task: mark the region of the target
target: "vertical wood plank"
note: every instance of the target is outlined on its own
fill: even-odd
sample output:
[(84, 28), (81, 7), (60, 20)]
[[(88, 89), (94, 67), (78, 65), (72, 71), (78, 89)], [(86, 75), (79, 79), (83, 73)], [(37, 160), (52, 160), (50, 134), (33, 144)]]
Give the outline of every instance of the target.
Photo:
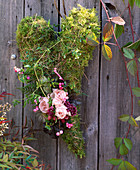
[[(33, 109), (31, 105), (27, 105), (27, 106), (24, 111), (25, 112), (24, 115), (27, 116), (28, 121), (30, 121), (32, 119), (34, 123), (34, 128), (36, 129), (40, 129), (41, 131), (36, 133), (35, 136), (36, 139), (37, 137), (37, 141), (34, 141), (30, 142), (31, 146), (32, 146), (37, 150), (39, 151), (40, 155), (40, 160), (43, 160), (44, 164), (48, 165), (49, 164), (51, 165), (52, 169), (53, 170), (57, 169), (56, 168), (56, 140), (51, 138), (48, 134), (46, 134), (42, 131), (43, 129), (43, 125), (38, 119), (36, 116), (36, 113), (33, 112)], [(51, 24), (57, 24), (58, 22), (58, 15), (55, 8), (54, 7), (53, 0), (25, 0), (25, 17), (28, 16), (38, 15), (43, 17), (44, 19), (49, 20), (49, 19), (51, 20)]]
[[(74, 155), (74, 154), (69, 151), (65, 143), (61, 140), (60, 139), (59, 159), (60, 165), (59, 169), (62, 170), (66, 170), (64, 169), (71, 170), (69, 169), (76, 170), (96, 170), (98, 165), (97, 166), (98, 158), (98, 83), (99, 77), (98, 79), (99, 69), (99, 52), (98, 47), (93, 53), (93, 60), (89, 62), (89, 66), (85, 69), (85, 73), (88, 79), (88, 80), (83, 76), (82, 84), (82, 88), (83, 92), (87, 95), (83, 95), (82, 99), (81, 108), (81, 115), (82, 121), (84, 124), (82, 125), (82, 129), (84, 133), (86, 152), (86, 157), (82, 159), (77, 158), (77, 160)], [(89, 1), (81, 1), (83, 0), (75, 1), (68, 1), (66, 0), (65, 3), (67, 14), (68, 15), (69, 10), (70, 10), (74, 7), (76, 7), (78, 3), (83, 6), (87, 8), (91, 8), (96, 7), (99, 13), (99, 2), (91, 0)], [(61, 1), (61, 13), (63, 16), (63, 6)]]
[[(113, 57), (111, 62), (106, 61), (102, 55), (101, 64), (100, 93), (100, 137), (99, 141), (100, 145), (99, 169), (102, 170), (102, 169), (106, 170), (111, 169), (112, 166), (105, 160), (112, 158), (116, 158), (116, 154), (117, 152), (114, 145), (114, 137), (123, 137), (126, 133), (128, 128), (128, 124), (122, 123), (118, 120), (118, 117), (123, 114), (131, 114), (131, 110), (130, 91), (128, 85), (125, 68), (124, 62), (122, 57), (117, 47), (112, 47)], [(128, 11), (126, 11), (122, 16), (126, 21), (124, 34), (118, 39), (121, 47), (127, 43), (127, 42), (132, 41), (131, 30), (129, 20)], [(139, 160), (140, 152), (138, 139), (139, 131), (134, 138), (135, 143), (134, 150), (130, 152), (128, 160), (132, 163), (140, 170)], [(119, 14), (124, 10), (125, 6), (121, 0), (117, 1), (106, 0), (104, 3), (110, 3), (116, 7), (117, 12), (110, 9), (109, 10), (110, 17)], [(134, 25), (134, 29), (135, 27), (138, 35), (139, 33), (139, 27), (136, 23), (139, 21), (138, 17), (139, 11), (138, 13), (139, 8), (134, 8), (136, 13), (133, 13)], [(103, 22), (102, 29), (106, 22), (106, 15), (103, 8)], [(135, 82), (135, 79), (130, 75), (131, 82), (132, 88)], [(136, 156), (133, 154), (136, 153)]]
[[(14, 66), (20, 67), (19, 56), (15, 41), (15, 33), (17, 25), (20, 21), (23, 16), (23, 0), (17, 0), (19, 1), (11, 0), (7, 1), (1, 0), (0, 3), (0, 19), (1, 23), (0, 28), (0, 92), (6, 91), (15, 95), (15, 98), (21, 100), (22, 98), (22, 93), (16, 88), (21, 87), (21, 83), (18, 81), (17, 76), (14, 71)], [(8, 115), (8, 119), (11, 120), (13, 119), (15, 121), (15, 125), (18, 126), (22, 127), (22, 105), (18, 105), (17, 107), (13, 108), (12, 109)], [(14, 97), (8, 96), (4, 101), (12, 104)], [(17, 56), (16, 60), (12, 60), (11, 57), (12, 54), (18, 55)], [(21, 136), (21, 130), (20, 132), (19, 136), (20, 134)]]

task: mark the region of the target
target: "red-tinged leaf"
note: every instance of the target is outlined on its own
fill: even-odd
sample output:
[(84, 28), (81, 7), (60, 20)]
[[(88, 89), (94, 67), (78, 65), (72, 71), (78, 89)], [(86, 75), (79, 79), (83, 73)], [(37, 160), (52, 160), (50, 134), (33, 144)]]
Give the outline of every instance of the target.
[(124, 26), (122, 25), (115, 24), (114, 32), (117, 39), (118, 38), (122, 35), (123, 32), (124, 34)]
[(0, 96), (1, 97), (5, 97), (7, 96), (1, 95)]
[(111, 61), (112, 57), (112, 52), (110, 47), (104, 44), (102, 47), (102, 53), (105, 58), (110, 61)]
[(120, 120), (124, 122), (127, 122), (129, 120), (130, 116), (126, 114), (124, 114), (120, 116), (119, 119)]
[(112, 26), (111, 22), (107, 22), (109, 23), (106, 23), (103, 29), (103, 33), (104, 41), (110, 40), (109, 39), (109, 37), (111, 37), (113, 33), (113, 24)]
[(120, 146), (119, 153), (122, 155), (127, 155), (128, 154), (128, 150), (126, 146), (124, 145), (126, 144), (121, 144)]
[(116, 24), (120, 25), (124, 25), (125, 23), (125, 21), (119, 16), (111, 18), (110, 19), (111, 21)]
[(127, 161), (125, 161), (125, 166), (127, 170), (137, 170), (132, 164)]
[(138, 125), (135, 119), (131, 116), (129, 120), (128, 119), (128, 123), (135, 127), (138, 127)]
[(133, 8), (135, 0), (129, 0), (129, 3), (132, 8)]
[(36, 153), (40, 153), (39, 152), (31, 147), (32, 146), (27, 145), (23, 145), (24, 150), (26, 148), (30, 149), (30, 151), (32, 151)]
[(113, 165), (117, 166), (118, 165), (122, 162), (122, 159), (120, 159), (112, 158), (106, 161)]

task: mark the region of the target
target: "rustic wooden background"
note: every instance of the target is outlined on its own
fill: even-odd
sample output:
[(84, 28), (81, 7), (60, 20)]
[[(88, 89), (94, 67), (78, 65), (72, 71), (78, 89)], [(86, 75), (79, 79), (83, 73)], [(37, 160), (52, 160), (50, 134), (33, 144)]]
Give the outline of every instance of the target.
[[(30, 144), (40, 152), (40, 159), (44, 161), (44, 163), (52, 165), (52, 170), (107, 170), (111, 169), (110, 164), (106, 162), (107, 159), (116, 157), (116, 150), (113, 143), (113, 139), (122, 135), (127, 132), (128, 125), (116, 119), (122, 114), (130, 114), (130, 94), (125, 72), (123, 60), (117, 48), (113, 47), (112, 49), (113, 53), (113, 58), (111, 62), (106, 61), (102, 56), (100, 47), (93, 52), (93, 60), (89, 62), (89, 66), (85, 70), (88, 80), (88, 82), (84, 77), (82, 88), (84, 92), (88, 96), (83, 96), (82, 100), (81, 113), (82, 121), (86, 123), (86, 126), (82, 126), (86, 143), (86, 157), (81, 160), (75, 158), (73, 154), (69, 152), (65, 143), (60, 139), (58, 140), (52, 139), (46, 134), (40, 131), (36, 136), (39, 140)], [(53, 0), (0, 0), (0, 76), (0, 92), (5, 91), (15, 94), (17, 99), (22, 99), (24, 96), (17, 88), (21, 86), (13, 69), (14, 66), (20, 66), (18, 48), (17, 50), (15, 39), (15, 32), (18, 24), (23, 17), (35, 15), (35, 14), (43, 16), (46, 20), (50, 19), (52, 25), (60, 23), (60, 18), (55, 8)], [(14, 119), (17, 125), (22, 126), (26, 115), (28, 120), (33, 119), (36, 127), (38, 127), (38, 123), (30, 105), (23, 109), (23, 101), (22, 104), (13, 108), (9, 115), (10, 119)], [(104, 25), (106, 21), (106, 15), (100, 5), (99, 0), (65, 0), (65, 3), (67, 12), (78, 3), (87, 8), (96, 8), (102, 25)], [(129, 138), (133, 136), (132, 140), (134, 145), (132, 150), (128, 156), (128, 160), (139, 170), (140, 168), (140, 131), (135, 132), (136, 128), (132, 128)], [(109, 10), (110, 16), (117, 16), (126, 8), (121, 0), (104, 0)], [(125, 29), (125, 33), (118, 39), (121, 46), (132, 40), (130, 24), (127, 10), (122, 15), (126, 22)], [(133, 25), (137, 35), (140, 35), (140, 11), (138, 7), (134, 7), (132, 16), (133, 18)], [(134, 107), (134, 116), (139, 116), (139, 109), (135, 98)], [(62, 0), (56, 0), (61, 13), (63, 13)], [(132, 77), (131, 85), (133, 86), (137, 84), (134, 77)], [(12, 53), (17, 55), (17, 60), (11, 60)], [(7, 101), (11, 102), (14, 98), (8, 97)], [(116, 8), (111, 8), (112, 4)]]

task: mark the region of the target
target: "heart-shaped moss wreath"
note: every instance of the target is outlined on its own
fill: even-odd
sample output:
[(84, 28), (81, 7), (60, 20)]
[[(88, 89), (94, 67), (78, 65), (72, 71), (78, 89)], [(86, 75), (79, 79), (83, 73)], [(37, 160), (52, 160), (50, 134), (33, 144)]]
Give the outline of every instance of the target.
[(61, 32), (55, 32), (53, 26), (50, 25), (50, 21), (46, 22), (43, 18), (39, 16), (29, 17), (23, 18), (18, 26), (16, 33), (17, 44), (19, 48), (21, 61), (23, 64), (23, 68), (17, 68), (15, 65), (15, 72), (19, 72), (18, 73), (19, 80), (26, 84), (21, 90), (25, 93), (26, 101), (25, 99), (25, 104), (30, 101), (35, 105), (34, 113), (38, 114), (40, 113), (45, 123), (44, 127), (47, 132), (55, 137), (62, 135), (63, 140), (68, 144), (68, 148), (78, 156), (81, 158), (85, 155), (84, 146), (84, 142), (80, 128), (80, 119), (77, 113), (77, 108), (72, 102), (73, 97), (81, 93), (81, 80), (84, 73), (84, 67), (88, 65), (88, 61), (93, 58), (92, 54), (94, 47), (89, 45), (86, 40), (86, 38), (89, 34), (93, 34), (94, 36), (98, 37), (99, 33), (99, 27), (98, 18), (95, 9), (87, 9), (79, 5), (78, 4), (78, 8), (73, 8), (70, 12), (69, 16), (61, 20)]

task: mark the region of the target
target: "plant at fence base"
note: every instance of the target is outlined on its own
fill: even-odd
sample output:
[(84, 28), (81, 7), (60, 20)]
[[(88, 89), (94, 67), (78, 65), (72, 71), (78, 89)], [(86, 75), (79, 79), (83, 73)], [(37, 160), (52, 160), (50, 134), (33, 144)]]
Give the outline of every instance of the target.
[[(42, 170), (44, 169), (44, 165), (38, 161), (38, 151), (37, 151), (30, 146), (24, 143), (25, 139), (25, 135), (24, 138), (23, 137), (22, 142), (19, 142), (16, 137), (18, 135), (19, 131), (19, 129), (15, 135), (14, 136), (11, 132), (11, 129), (16, 127), (12, 127), (13, 125), (11, 127), (12, 121), (7, 121), (6, 113), (10, 111), (12, 107), (10, 103), (9, 105), (8, 101), (6, 104), (1, 104), (0, 107), (0, 167), (2, 170), (6, 170), (13, 169), (11, 170), (27, 169)], [(7, 96), (5, 95), (10, 95), (14, 96), (13, 94), (4, 92), (0, 94), (0, 100)], [(9, 129), (9, 131), (10, 132), (6, 133), (5, 129)], [(11, 140), (7, 140), (6, 137), (11, 137)], [(51, 167), (47, 166), (47, 170), (50, 170), (50, 168)], [(27, 134), (27, 128), (26, 130), (26, 136)], [(30, 138), (26, 138), (27, 140)]]
[[(124, 29), (125, 21), (119, 16), (114, 17), (110, 17), (106, 8), (105, 5), (102, 0), (100, 0), (100, 1), (102, 5), (105, 10), (108, 20), (103, 29), (103, 34), (102, 41), (103, 39), (102, 48), (102, 53), (105, 58), (106, 59), (110, 61), (111, 61), (112, 57), (112, 51), (108, 44), (114, 45), (118, 47), (123, 57), (124, 62), (127, 75), (127, 78), (130, 90), (131, 96), (131, 115), (124, 114), (119, 117), (119, 121), (120, 120), (129, 124), (129, 127), (125, 137), (117, 137), (114, 139), (114, 143), (115, 147), (119, 150), (119, 155), (117, 158), (113, 158), (108, 160), (107, 161), (113, 165), (111, 169), (113, 170), (114, 166), (119, 166), (118, 169), (121, 170), (128, 170), (126, 169), (136, 170), (136, 169), (132, 164), (125, 160), (124, 156), (128, 154), (128, 153), (132, 148), (132, 143), (131, 139), (128, 138), (129, 131), (131, 126), (135, 127), (139, 127), (136, 121), (140, 121), (140, 116), (139, 116), (135, 119), (134, 120), (133, 114), (134, 110), (133, 109), (133, 96), (140, 97), (140, 85), (138, 67), (138, 63), (140, 59), (136, 57), (136, 50), (140, 50), (140, 38), (136, 41), (134, 41), (134, 32), (132, 23), (131, 8), (133, 8), (135, 2), (138, 7), (140, 7), (140, 1), (136, 0), (129, 0), (127, 9), (129, 10), (130, 23), (132, 32), (133, 42), (129, 42), (121, 48), (119, 44), (117, 39), (121, 36), (124, 31)], [(87, 43), (91, 45), (92, 46), (96, 46), (100, 43), (99, 42), (96, 35), (94, 34), (89, 34), (87, 37)], [(133, 76), (137, 75), (138, 87), (136, 87), (132, 88), (130, 83), (129, 74)], [(112, 34), (114, 38), (116, 43), (113, 43), (107, 42), (112, 38)], [(113, 24), (115, 24), (114, 28)]]
[[(76, 94), (80, 94), (81, 83), (81, 79), (84, 73), (84, 67), (88, 65), (88, 61), (93, 58), (92, 54), (94, 47), (90, 46), (86, 41), (86, 36), (92, 33), (99, 37), (99, 27), (98, 18), (95, 9), (87, 9), (79, 5), (78, 4), (79, 8), (73, 8), (70, 12), (69, 16), (62, 20), (61, 25), (61, 32), (55, 32), (53, 28), (54, 27), (50, 25), (50, 21), (46, 22), (42, 17), (37, 16), (31, 17), (27, 17), (21, 20), (16, 32), (16, 36), (17, 44), (19, 48), (21, 57), (21, 61), (23, 64), (24, 68), (20, 68), (14, 67), (15, 72), (18, 72), (18, 77), (21, 82), (26, 83), (24, 87), (21, 89), (25, 94), (25, 104), (30, 101), (36, 105), (34, 111), (40, 113), (44, 121), (44, 131), (55, 137), (62, 135), (63, 140), (68, 144), (68, 148), (72, 151), (77, 155), (81, 157), (85, 156), (84, 149), (84, 142), (80, 128), (80, 119), (75, 106), (71, 102), (76, 96)], [(15, 104), (20, 102), (16, 99)]]

